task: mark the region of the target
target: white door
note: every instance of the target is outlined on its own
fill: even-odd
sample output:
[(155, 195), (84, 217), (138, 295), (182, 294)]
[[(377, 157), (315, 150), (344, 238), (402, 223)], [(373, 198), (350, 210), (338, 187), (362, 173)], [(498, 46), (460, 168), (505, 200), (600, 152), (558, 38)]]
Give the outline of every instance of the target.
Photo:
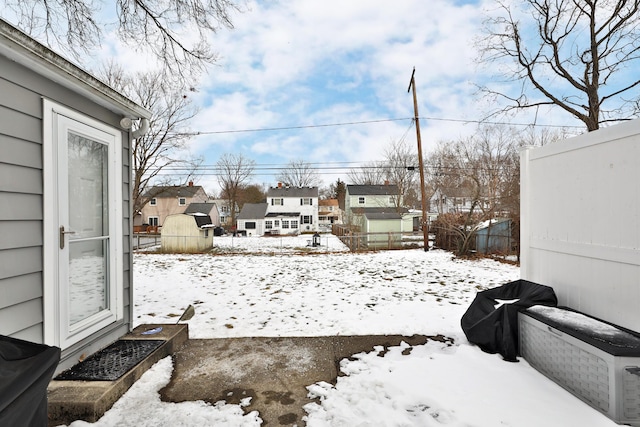
[(45, 187), (45, 219), (45, 342), (66, 348), (122, 319), (122, 266), (117, 254), (122, 254), (121, 173), (121, 137), (119, 131), (61, 106), (45, 103), (50, 109), (45, 131), (51, 130), (50, 153), (53, 159), (45, 161), (45, 182), (50, 181)]

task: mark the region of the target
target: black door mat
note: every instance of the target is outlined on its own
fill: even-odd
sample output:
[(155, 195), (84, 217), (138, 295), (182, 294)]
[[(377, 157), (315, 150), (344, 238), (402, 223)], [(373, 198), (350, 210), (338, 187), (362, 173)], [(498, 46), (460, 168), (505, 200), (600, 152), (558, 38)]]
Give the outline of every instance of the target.
[(118, 340), (107, 347), (91, 355), (81, 362), (58, 375), (54, 380), (73, 380), (96, 381), (113, 381), (118, 379), (143, 360), (163, 344), (165, 340)]

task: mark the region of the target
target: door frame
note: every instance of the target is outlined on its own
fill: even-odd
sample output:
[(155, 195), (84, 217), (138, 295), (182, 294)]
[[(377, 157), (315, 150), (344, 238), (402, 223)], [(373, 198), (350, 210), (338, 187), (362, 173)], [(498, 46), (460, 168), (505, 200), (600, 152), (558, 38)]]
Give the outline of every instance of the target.
[[(120, 130), (89, 117), (76, 111), (43, 98), (43, 263), (43, 332), (45, 344), (59, 346), (63, 351), (68, 348), (107, 327), (122, 320), (124, 316), (123, 263), (123, 209), (122, 186), (123, 180), (122, 149), (122, 134)], [(58, 144), (58, 119), (59, 115), (115, 137), (108, 143), (109, 219), (110, 248), (109, 261), (109, 292), (112, 296), (110, 307), (81, 328), (72, 333), (64, 317), (65, 304), (61, 303), (59, 227), (60, 223), (59, 213), (60, 205), (59, 174), (66, 171), (59, 171)]]

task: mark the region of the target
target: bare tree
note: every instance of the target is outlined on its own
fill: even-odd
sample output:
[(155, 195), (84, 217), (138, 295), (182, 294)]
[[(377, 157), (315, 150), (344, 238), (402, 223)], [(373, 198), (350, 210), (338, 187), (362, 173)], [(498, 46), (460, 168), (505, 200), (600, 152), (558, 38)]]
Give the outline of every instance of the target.
[[(4, 6), (17, 16), (19, 27), (34, 37), (44, 39), (49, 46), (61, 48), (70, 52), (78, 59), (101, 44), (106, 28), (113, 28), (121, 41), (136, 48), (142, 47), (155, 55), (166, 68), (169, 76), (184, 76), (201, 69), (207, 63), (213, 63), (216, 59), (207, 37), (225, 27), (232, 28), (231, 13), (239, 10), (237, 2), (230, 0), (116, 0), (109, 2), (90, 0), (53, 0), (3, 0)], [(118, 16), (115, 28), (109, 20), (109, 15)], [(114, 6), (111, 10), (102, 7), (105, 3)]]
[[(401, 204), (415, 204), (417, 195), (419, 192), (419, 183), (417, 177), (419, 170), (418, 159), (416, 151), (403, 139), (393, 142), (385, 150), (385, 161), (386, 165), (385, 174), (385, 181), (397, 187), (399, 196), (395, 202), (396, 208), (402, 208)], [(416, 183), (418, 186), (418, 193), (416, 193), (415, 189)]]
[(152, 117), (149, 122), (149, 129), (147, 133), (133, 141), (133, 157), (132, 161), (133, 177), (132, 189), (133, 213), (137, 214), (150, 199), (157, 196), (151, 190), (153, 185), (173, 185), (185, 183), (194, 178), (194, 172), (202, 162), (202, 158), (195, 158), (189, 154), (186, 145), (191, 135), (188, 130), (189, 121), (197, 114), (197, 110), (183, 90), (166, 84), (161, 72), (157, 71), (127, 75), (122, 68), (113, 63), (109, 63), (100, 70), (101, 77), (105, 82), (152, 112)]
[(247, 158), (240, 154), (232, 154), (226, 153), (221, 156), (216, 165), (218, 176), (218, 181), (221, 187), (221, 197), (227, 200), (230, 211), (231, 226), (235, 226), (236, 218), (236, 213), (238, 209), (242, 190), (251, 177), (255, 168), (255, 161)]
[(493, 66), (507, 62), (506, 66), (500, 67), (506, 78), (518, 83), (519, 92), (509, 94), (502, 88), (495, 89), (488, 85), (480, 89), (485, 94), (506, 100), (508, 105), (494, 114), (547, 105), (559, 107), (584, 123), (588, 131), (596, 130), (603, 123), (627, 119), (638, 113), (638, 87), (640, 83), (637, 73), (631, 72), (640, 66), (640, 0), (525, 0), (518, 2), (499, 1), (497, 14), (487, 20), (486, 35), (481, 42), (481, 59)]
[(303, 160), (293, 160), (288, 163), (287, 167), (281, 170), (275, 179), (287, 186), (298, 187), (314, 187), (319, 186), (322, 182), (317, 172), (312, 168), (310, 163), (308, 163)]
[[(453, 141), (441, 142), (428, 159), (429, 167), (433, 172), (430, 176), (430, 185), (438, 191), (439, 198), (436, 202), (439, 213), (448, 212), (437, 221), (442, 229), (457, 236), (458, 254), (465, 254), (469, 251), (480, 222), (497, 218), (509, 218), (516, 227), (519, 223), (520, 217), (520, 150), (526, 145), (542, 145), (562, 138), (562, 133), (545, 130), (537, 131), (533, 128), (522, 131), (502, 126), (481, 126), (473, 136)], [(448, 211), (442, 207), (447, 203), (453, 208)], [(492, 227), (489, 221), (489, 233)]]
[(384, 161), (371, 161), (373, 162), (368, 162), (357, 168), (352, 168), (348, 173), (348, 179), (351, 184), (356, 185), (382, 185), (386, 178), (386, 166)]
[(458, 235), (458, 254), (467, 254), (471, 247), (479, 222), (495, 218), (498, 213), (502, 216), (511, 216), (506, 208), (514, 208), (513, 199), (514, 182), (519, 182), (519, 177), (514, 176), (517, 167), (520, 144), (518, 134), (513, 128), (499, 127), (480, 127), (473, 136), (455, 141), (440, 143), (437, 150), (429, 160), (437, 165), (437, 171), (434, 175), (432, 185), (439, 190), (440, 196), (454, 201), (453, 215), (445, 216), (441, 222), (448, 231)]

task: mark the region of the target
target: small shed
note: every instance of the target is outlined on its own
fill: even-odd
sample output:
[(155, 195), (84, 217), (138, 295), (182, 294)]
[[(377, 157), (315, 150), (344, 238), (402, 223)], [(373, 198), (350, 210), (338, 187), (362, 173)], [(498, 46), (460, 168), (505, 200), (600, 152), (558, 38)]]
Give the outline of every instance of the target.
[(363, 208), (361, 212), (362, 216), (362, 232), (367, 233), (366, 244), (371, 248), (383, 247), (385, 248), (402, 247), (402, 214), (395, 209), (387, 208)]
[(490, 221), (486, 221), (480, 225), (475, 234), (476, 251), (482, 253), (501, 253), (503, 254), (510, 253), (513, 241), (511, 230), (512, 221), (509, 219), (495, 219)]
[(173, 252), (198, 253), (212, 249), (213, 245), (213, 230), (214, 226), (209, 215), (199, 214), (174, 214), (166, 218), (161, 231), (161, 247), (163, 252)]

